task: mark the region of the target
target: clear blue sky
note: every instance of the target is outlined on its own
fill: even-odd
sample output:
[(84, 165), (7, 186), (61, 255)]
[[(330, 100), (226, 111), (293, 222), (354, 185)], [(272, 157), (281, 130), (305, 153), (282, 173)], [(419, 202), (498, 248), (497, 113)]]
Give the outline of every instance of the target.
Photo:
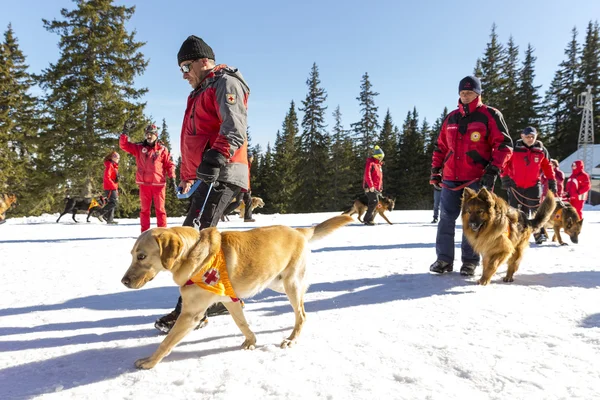
[[(178, 69), (176, 55), (183, 40), (191, 33), (203, 38), (214, 50), (217, 63), (225, 63), (239, 68), (252, 89), (249, 104), (249, 123), (253, 144), (273, 144), (292, 99), (300, 106), (307, 92), (306, 82), (313, 62), (317, 62), (323, 87), (327, 92), (327, 124), (333, 125), (331, 114), (340, 105), (345, 128), (360, 119), (358, 97), (362, 75), (368, 71), (374, 90), (380, 93), (376, 100), (381, 121), (389, 107), (395, 124), (401, 125), (408, 111), (416, 106), (421, 118), (433, 122), (447, 105), (451, 110), (456, 106), (458, 80), (472, 72), (477, 58), (482, 56), (493, 23), (497, 23), (497, 33), (504, 44), (511, 34), (522, 53), (530, 42), (536, 50), (536, 82), (545, 92), (560, 61), (574, 25), (579, 31), (579, 43), (583, 42), (588, 21), (600, 18), (600, 0), (580, 0), (567, 7), (567, 1), (549, 0), (511, 0), (499, 2), (403, 1), (326, 1), (237, 1), (215, 2), (193, 1), (135, 1), (114, 1), (119, 5), (136, 6), (136, 12), (128, 24), (128, 29), (137, 31), (137, 39), (148, 43), (141, 49), (150, 62), (143, 76), (136, 78), (136, 86), (148, 87), (147, 112), (159, 123), (166, 117), (175, 152), (178, 153), (180, 128), (189, 86)], [(40, 0), (12, 1), (2, 0), (0, 8), (0, 29), (4, 32), (10, 21), (32, 72), (39, 72), (58, 59), (58, 35), (44, 30), (42, 19), (60, 18), (60, 8), (74, 9), (75, 2), (64, 0)]]

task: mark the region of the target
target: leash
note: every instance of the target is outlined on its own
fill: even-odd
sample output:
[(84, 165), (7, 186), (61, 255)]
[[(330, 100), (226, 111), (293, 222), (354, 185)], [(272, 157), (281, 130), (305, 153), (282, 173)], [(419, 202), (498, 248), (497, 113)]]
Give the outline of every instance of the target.
[[(199, 229), (200, 229), (200, 218), (203, 213), (204, 210), (206, 205), (214, 183), (211, 183), (208, 190), (202, 207), (198, 215), (193, 221), (195, 227)], [(201, 180), (197, 181), (200, 182), (200, 181)]]
[[(524, 206), (528, 208), (535, 208), (540, 205), (542, 200), (534, 198), (529, 198), (523, 195), (518, 192), (512, 186), (510, 189), (517, 202)], [(537, 203), (537, 206), (535, 205), (531, 206), (526, 204), (519, 199), (519, 197), (526, 200), (532, 201)]]
[(439, 185), (442, 186), (442, 187), (452, 191), (458, 191), (464, 189), (464, 188), (469, 186), (479, 180), (480, 179), (476, 178), (461, 185), (457, 187), (453, 188), (448, 187), (446, 184), (442, 183)]

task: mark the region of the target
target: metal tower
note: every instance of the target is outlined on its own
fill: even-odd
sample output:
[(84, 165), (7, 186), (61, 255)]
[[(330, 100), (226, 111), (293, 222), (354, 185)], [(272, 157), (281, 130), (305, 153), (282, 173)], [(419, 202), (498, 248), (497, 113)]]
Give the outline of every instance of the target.
[(578, 95), (577, 100), (577, 106), (584, 109), (583, 110), (578, 142), (578, 148), (577, 157), (584, 161), (586, 171), (591, 177), (594, 166), (593, 153), (594, 140), (593, 123), (593, 103), (592, 86), (587, 85), (586, 92), (584, 92)]

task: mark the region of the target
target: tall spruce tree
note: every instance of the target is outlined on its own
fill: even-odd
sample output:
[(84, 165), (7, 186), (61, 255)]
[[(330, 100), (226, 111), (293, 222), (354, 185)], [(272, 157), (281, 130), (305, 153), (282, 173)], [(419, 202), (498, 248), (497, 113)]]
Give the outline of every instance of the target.
[(586, 35), (581, 54), (581, 59), (579, 79), (579, 93), (586, 91), (588, 86), (591, 86), (591, 91), (594, 97), (593, 105), (594, 115), (594, 143), (598, 143), (600, 136), (600, 38), (599, 25), (597, 21), (593, 23), (590, 21), (587, 26)]
[[(134, 78), (144, 72), (147, 62), (140, 50), (144, 43), (135, 40), (135, 32), (129, 33), (124, 26), (132, 16), (136, 7), (114, 6), (112, 0), (75, 0), (76, 8), (72, 10), (61, 9), (62, 20), (42, 20), (47, 31), (60, 34), (60, 56), (57, 62), (44, 70), (40, 78), (42, 88), (48, 91), (45, 100), (52, 122), (44, 138), (48, 156), (52, 163), (50, 170), (55, 178), (54, 183), (57, 187), (66, 182), (70, 183), (72, 194), (90, 195), (101, 190), (103, 164), (101, 159), (108, 151), (118, 149), (118, 135), (125, 120), (133, 115), (141, 122), (144, 104), (139, 100), (147, 90), (134, 88)], [(137, 202), (138, 197), (122, 192), (119, 210), (128, 213), (135, 207), (127, 203), (131, 200)]]
[(294, 196), (298, 188), (298, 147), (299, 133), (298, 120), (294, 101), (291, 101), (290, 107), (284, 119), (281, 132), (278, 131), (274, 147), (274, 155), (272, 177), (274, 182), (278, 182), (280, 186), (275, 192), (271, 194), (272, 202), (272, 206), (275, 212), (284, 213), (288, 213), (293, 212), (295, 204), (294, 200)]
[(28, 70), (25, 57), (20, 48), (11, 25), (9, 24), (4, 34), (4, 40), (0, 45), (0, 192), (8, 192), (15, 193), (19, 199), (19, 205), (15, 213), (20, 215), (31, 210), (37, 204), (37, 196), (29, 195), (43, 188), (44, 181), (39, 179), (36, 173), (36, 164), (38, 160), (34, 157), (37, 152), (35, 144), (42, 120), (38, 116), (41, 112), (38, 106), (38, 99), (29, 93), (35, 82)]
[(332, 161), (331, 172), (332, 181), (330, 185), (331, 189), (330, 198), (334, 209), (341, 209), (347, 206), (349, 200), (360, 188), (360, 182), (354, 171), (355, 156), (353, 149), (353, 142), (349, 135), (349, 131), (344, 128), (342, 121), (342, 114), (338, 105), (334, 111), (333, 116), (335, 123), (332, 130), (332, 136), (331, 157)]
[(479, 65), (476, 65), (475, 69), (479, 69), (482, 72), (480, 77), (484, 94), (484, 102), (493, 107), (500, 108), (504, 103), (503, 89), (504, 83), (503, 74), (503, 66), (505, 61), (506, 55), (504, 47), (499, 41), (496, 31), (496, 24), (493, 23), (490, 35), (490, 40), (487, 44), (484, 56), (480, 61)]
[(539, 126), (541, 122), (542, 103), (539, 91), (541, 85), (536, 86), (534, 83), (535, 75), (535, 62), (537, 58), (533, 55), (534, 49), (530, 43), (525, 52), (525, 56), (519, 74), (517, 96), (519, 106), (514, 119), (515, 123), (515, 127), (511, 131), (511, 136), (516, 137), (526, 126)]
[(273, 172), (274, 168), (274, 155), (272, 151), (270, 143), (268, 143), (265, 154), (258, 161), (257, 179), (254, 185), (253, 183), (253, 191), (255, 190), (260, 193), (265, 205), (262, 211), (266, 213), (272, 213), (278, 211), (274, 208), (273, 195), (280, 189), (280, 185), (275, 181)]
[(361, 116), (361, 120), (351, 125), (358, 139), (358, 156), (364, 160), (369, 154), (377, 137), (377, 131), (380, 127), (377, 114), (378, 108), (375, 104), (375, 97), (380, 94), (373, 91), (369, 76), (367, 72), (363, 75), (360, 88), (361, 90), (359, 96), (355, 99), (359, 100)]
[(396, 188), (393, 183), (393, 174), (390, 172), (398, 168), (398, 156), (397, 152), (398, 144), (398, 139), (391, 114), (389, 109), (387, 109), (386, 114), (383, 120), (382, 128), (378, 138), (377, 143), (385, 153), (383, 170), (384, 172), (383, 186), (385, 191), (388, 192), (398, 193)]
[(518, 96), (519, 79), (519, 48), (514, 42), (512, 35), (506, 46), (505, 55), (501, 69), (503, 74), (501, 79), (503, 83), (500, 93), (502, 96), (502, 102), (494, 106), (500, 109), (505, 119), (507, 126), (513, 137), (518, 136), (518, 132), (524, 128), (517, 126), (518, 115), (522, 105), (521, 100)]
[(331, 207), (331, 204), (327, 204), (330, 189), (329, 185), (331, 181), (330, 177), (331, 173), (329, 155), (330, 139), (325, 129), (325, 112), (328, 107), (324, 106), (327, 96), (326, 91), (322, 88), (317, 65), (314, 63), (307, 81), (308, 91), (306, 98), (302, 102), (303, 106), (300, 110), (304, 112), (302, 123), (302, 132), (299, 143), (298, 183), (297, 198), (299, 212), (309, 212), (324, 211)]

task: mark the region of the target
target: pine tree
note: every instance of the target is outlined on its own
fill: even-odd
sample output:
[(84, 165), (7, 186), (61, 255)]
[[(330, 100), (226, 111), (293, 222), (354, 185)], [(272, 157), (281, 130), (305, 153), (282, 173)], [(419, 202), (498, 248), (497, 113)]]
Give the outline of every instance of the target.
[(384, 118), (382, 127), (377, 143), (384, 152), (385, 155), (383, 169), (384, 174), (383, 185), (385, 192), (398, 193), (396, 188), (393, 184), (393, 176), (392, 171), (398, 168), (398, 163), (397, 150), (398, 146), (397, 137), (392, 117), (389, 109), (388, 109)]
[(542, 103), (539, 91), (541, 85), (537, 86), (534, 84), (535, 74), (535, 62), (537, 58), (533, 55), (534, 51), (533, 47), (529, 44), (525, 53), (525, 57), (521, 68), (519, 72), (519, 85), (517, 93), (517, 97), (519, 101), (519, 106), (515, 118), (515, 129), (510, 130), (514, 138), (521, 130), (528, 126), (539, 126), (541, 122), (542, 114), (541, 116)]
[(0, 45), (0, 192), (8, 192), (15, 193), (20, 201), (16, 213), (20, 215), (31, 210), (37, 203), (37, 197), (30, 195), (43, 187), (44, 181), (39, 179), (36, 173), (36, 139), (42, 120), (38, 117), (42, 112), (39, 107), (37, 98), (29, 93), (35, 83), (31, 74), (27, 71), (28, 67), (25, 63), (25, 57), (21, 51), (10, 23), (4, 35), (4, 40)]
[(363, 159), (368, 157), (376, 139), (377, 131), (380, 127), (377, 114), (378, 108), (375, 104), (374, 98), (380, 94), (373, 91), (372, 86), (369, 80), (369, 75), (365, 72), (362, 79), (360, 95), (356, 98), (359, 102), (362, 116), (361, 120), (351, 125), (355, 132), (358, 139), (358, 144), (359, 156)]
[[(48, 157), (51, 162), (50, 170), (55, 179), (52, 183), (58, 187), (66, 182), (71, 186), (71, 193), (88, 196), (101, 191), (102, 174), (103, 170), (102, 157), (110, 151), (118, 149), (118, 135), (125, 120), (133, 115), (141, 121), (144, 104), (139, 100), (147, 90), (134, 88), (134, 77), (144, 72), (147, 62), (139, 49), (145, 44), (135, 40), (135, 32), (129, 34), (124, 25), (133, 15), (135, 7), (114, 6), (112, 0), (75, 0), (77, 7), (73, 10), (61, 9), (62, 20), (43, 20), (46, 30), (60, 34), (60, 56), (57, 62), (44, 70), (40, 78), (42, 88), (48, 91), (45, 100), (53, 123), (43, 137)], [(119, 213), (127, 215), (139, 208), (137, 197), (126, 191), (130, 188), (119, 183), (121, 191)], [(128, 204), (133, 198), (136, 204)]]
[(349, 201), (352, 197), (360, 188), (360, 181), (358, 176), (354, 173), (355, 167), (355, 158), (352, 141), (349, 135), (349, 131), (344, 129), (342, 121), (342, 114), (338, 105), (334, 111), (333, 116), (335, 123), (332, 132), (332, 140), (331, 153), (332, 164), (331, 169), (332, 177), (330, 197), (330, 201), (333, 207), (331, 208), (340, 210), (347, 206)]
[(487, 44), (483, 59), (477, 61), (481, 61), (475, 68), (481, 70), (481, 75), (480, 77), (485, 96), (484, 97), (485, 104), (498, 108), (504, 103), (504, 98), (502, 92), (504, 83), (503, 78), (503, 67), (506, 55), (503, 45), (499, 42), (495, 24), (493, 24), (490, 36), (490, 40)]
[(253, 191), (255, 190), (261, 193), (261, 197), (265, 203), (265, 207), (261, 210), (266, 213), (278, 212), (274, 209), (273, 196), (281, 187), (274, 179), (273, 173), (274, 165), (274, 156), (270, 144), (267, 144), (266, 154), (258, 160), (258, 167), (256, 185), (253, 184)]
[(501, 91), (502, 99), (501, 103), (494, 105), (501, 110), (508, 128), (514, 138), (524, 127), (517, 126), (517, 120), (519, 111), (522, 107), (522, 99), (518, 97), (519, 77), (519, 48), (514, 42), (512, 35), (507, 44), (503, 64), (501, 69), (503, 74), (501, 79), (503, 83)]
[(578, 92), (581, 93), (587, 90), (587, 86), (591, 86), (591, 92), (594, 97), (593, 107), (594, 113), (594, 143), (598, 143), (600, 136), (600, 30), (597, 20), (594, 24), (590, 21), (587, 28), (585, 42), (582, 49), (581, 56), (581, 61), (579, 77), (579, 85)]
[(300, 110), (304, 112), (302, 123), (302, 133), (300, 137), (299, 148), (298, 179), (297, 199), (299, 212), (312, 212), (323, 211), (332, 206), (327, 203), (331, 171), (329, 156), (330, 139), (325, 130), (325, 112), (327, 107), (323, 105), (327, 97), (325, 90), (320, 85), (319, 72), (316, 63), (314, 63), (307, 81), (308, 91), (306, 98), (302, 102), (303, 106)]
[(277, 133), (274, 149), (275, 156), (273, 161), (274, 169), (272, 173), (272, 177), (280, 186), (271, 196), (273, 202), (272, 206), (275, 211), (281, 213), (290, 213), (295, 208), (294, 196), (298, 188), (298, 160), (297, 156), (299, 131), (298, 122), (294, 101), (291, 101), (290, 107), (282, 125), (282, 131)]

